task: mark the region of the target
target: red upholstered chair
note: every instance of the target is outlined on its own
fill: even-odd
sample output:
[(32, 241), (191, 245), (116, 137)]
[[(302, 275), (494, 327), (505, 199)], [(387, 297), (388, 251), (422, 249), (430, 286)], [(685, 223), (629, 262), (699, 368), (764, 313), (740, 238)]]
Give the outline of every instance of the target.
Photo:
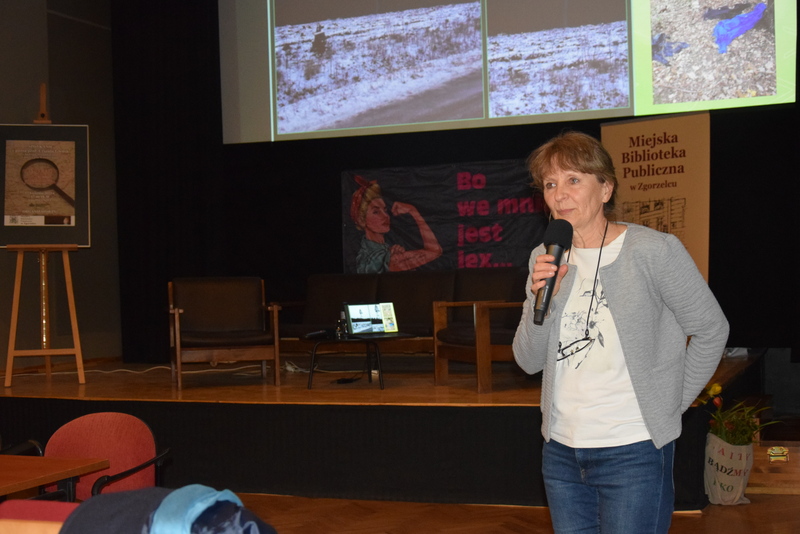
[(129, 414), (114, 412), (101, 412), (84, 415), (67, 423), (58, 429), (47, 442), (44, 453), (44, 457), (90, 458), (108, 458), (110, 467), (108, 469), (80, 477), (75, 488), (75, 498), (82, 501), (101, 492), (105, 493), (131, 490), (155, 486), (159, 482), (158, 471), (169, 449), (157, 454), (154, 436), (148, 425), (138, 418)]

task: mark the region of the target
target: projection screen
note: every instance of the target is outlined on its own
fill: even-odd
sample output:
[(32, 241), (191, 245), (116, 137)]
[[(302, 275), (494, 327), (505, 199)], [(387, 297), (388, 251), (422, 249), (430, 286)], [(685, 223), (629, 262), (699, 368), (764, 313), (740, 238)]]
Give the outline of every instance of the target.
[(704, 0), (489, 0), (473, 1), (413, 0), (219, 0), (219, 15), (224, 143), (255, 142), (465, 128), (584, 119), (647, 115), (795, 102), (796, 1), (731, 2), (729, 8)]

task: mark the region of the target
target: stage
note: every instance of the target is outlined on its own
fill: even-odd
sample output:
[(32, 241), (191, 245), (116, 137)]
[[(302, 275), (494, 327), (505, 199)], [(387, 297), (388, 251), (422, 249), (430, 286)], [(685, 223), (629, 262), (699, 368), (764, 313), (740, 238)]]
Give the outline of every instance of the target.
[[(311, 389), (307, 389), (307, 354), (284, 354), (280, 388), (262, 381), (259, 365), (192, 365), (180, 391), (173, 387), (168, 366), (87, 361), (86, 384), (80, 386), (73, 368), (61, 363), (50, 379), (40, 372), (14, 374), (12, 386), (0, 392), (0, 432), (6, 445), (32, 438), (44, 443), (61, 424), (88, 412), (121, 411), (138, 416), (151, 425), (160, 447), (170, 447), (172, 457), (163, 474), (167, 488), (197, 483), (239, 492), (334, 498), (474, 504), (547, 505), (541, 480), (540, 378), (527, 376), (511, 363), (494, 363), (493, 393), (477, 394), (474, 373), (468, 364), (453, 365), (448, 386), (434, 386), (431, 355), (387, 355), (383, 360), (385, 390), (361, 372), (363, 356), (323, 355)], [(700, 509), (706, 504), (702, 481), (703, 450), (708, 417), (701, 406), (684, 414), (684, 432), (677, 445), (675, 474), (678, 509)], [(724, 360), (713, 381), (733, 384), (752, 363), (750, 357)], [(339, 384), (340, 378), (355, 380)]]

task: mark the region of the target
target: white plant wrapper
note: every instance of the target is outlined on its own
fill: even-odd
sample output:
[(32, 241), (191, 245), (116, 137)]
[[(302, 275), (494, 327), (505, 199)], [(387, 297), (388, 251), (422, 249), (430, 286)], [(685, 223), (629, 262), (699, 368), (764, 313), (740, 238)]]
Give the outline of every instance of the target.
[(733, 505), (750, 503), (749, 499), (744, 496), (753, 462), (753, 445), (732, 445), (724, 441), (714, 434), (708, 433), (706, 443), (706, 457), (704, 469), (704, 478), (705, 492), (712, 504)]

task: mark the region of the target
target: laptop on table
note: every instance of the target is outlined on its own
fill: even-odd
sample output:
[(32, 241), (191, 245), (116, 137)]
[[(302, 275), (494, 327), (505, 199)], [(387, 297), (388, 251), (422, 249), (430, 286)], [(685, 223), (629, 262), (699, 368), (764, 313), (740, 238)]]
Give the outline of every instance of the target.
[(378, 303), (356, 304), (345, 303), (343, 306), (347, 323), (347, 334), (350, 339), (367, 339), (376, 338), (385, 339), (395, 337), (409, 337), (409, 334), (400, 333), (395, 313), (393, 303), (389, 302)]

